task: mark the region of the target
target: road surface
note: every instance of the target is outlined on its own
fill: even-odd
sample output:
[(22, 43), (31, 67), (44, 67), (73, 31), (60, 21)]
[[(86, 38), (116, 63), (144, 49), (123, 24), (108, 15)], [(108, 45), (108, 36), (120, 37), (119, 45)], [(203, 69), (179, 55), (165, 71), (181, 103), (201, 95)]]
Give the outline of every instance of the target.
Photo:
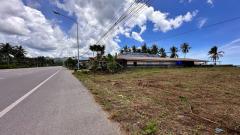
[(0, 134), (3, 135), (114, 135), (121, 134), (117, 124), (107, 119), (107, 115), (102, 110), (99, 105), (96, 104), (91, 94), (82, 85), (69, 71), (61, 67), (48, 67), (44, 68), (15, 69), (5, 70), (0, 70)]

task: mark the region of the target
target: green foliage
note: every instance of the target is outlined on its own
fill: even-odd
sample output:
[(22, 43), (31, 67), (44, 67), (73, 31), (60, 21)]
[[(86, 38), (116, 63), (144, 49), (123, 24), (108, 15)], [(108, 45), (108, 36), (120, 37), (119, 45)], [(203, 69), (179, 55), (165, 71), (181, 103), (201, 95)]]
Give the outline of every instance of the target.
[(217, 60), (221, 57), (223, 57), (224, 52), (222, 51), (218, 51), (218, 47), (217, 46), (213, 46), (215, 47), (212, 47), (208, 53), (209, 56), (210, 54), (210, 57), (213, 61), (216, 66), (216, 64)]
[(6, 68), (24, 68), (31, 67), (48, 66), (55, 66), (56, 64), (53, 59), (46, 57), (41, 56), (36, 58), (29, 58), (25, 56), (27, 52), (25, 50), (22, 46), (12, 46), (12, 45), (8, 43), (4, 44), (5, 43), (1, 43), (0, 46), (0, 67), (1, 69)]
[(147, 53), (148, 51), (148, 49), (146, 43), (144, 43), (141, 47), (141, 52), (143, 53)]
[(157, 123), (155, 121), (151, 121), (147, 123), (143, 130), (143, 134), (146, 135), (155, 135), (157, 131)]
[(181, 46), (182, 53), (184, 53), (184, 58), (186, 58), (186, 54), (188, 53), (191, 48), (188, 43), (183, 43)]
[(158, 48), (156, 44), (154, 44), (153, 46), (152, 44), (151, 53), (152, 54), (158, 54)]
[(92, 51), (95, 52), (97, 52), (97, 56), (100, 57), (104, 55), (105, 51), (105, 45), (92, 45), (88, 48)]
[(70, 69), (75, 69), (77, 64), (77, 61), (73, 59), (71, 57), (69, 58), (64, 62), (66, 67)]
[(165, 58), (167, 57), (167, 55), (164, 48), (160, 48), (159, 51), (160, 57)]
[(132, 52), (135, 53), (137, 52), (137, 50), (135, 45), (133, 45), (132, 48)]
[(185, 103), (189, 102), (188, 101), (187, 97), (181, 96), (179, 96), (180, 101)]
[(102, 72), (115, 73), (121, 70), (122, 68), (122, 66), (117, 62), (117, 58), (116, 57), (118, 56), (113, 56), (110, 54), (108, 54), (108, 55), (101, 58), (97, 58), (93, 59), (89, 62), (89, 67), (88, 67), (91, 71), (95, 72), (99, 71)]
[(174, 46), (173, 45), (170, 49), (171, 53), (170, 58), (178, 58), (178, 53), (177, 55), (178, 49), (178, 48)]
[(115, 73), (121, 70), (121, 68), (122, 68), (120, 64), (118, 64), (117, 60), (117, 56), (114, 57), (110, 54), (109, 53), (106, 59), (107, 64), (107, 68), (108, 72), (113, 73)]

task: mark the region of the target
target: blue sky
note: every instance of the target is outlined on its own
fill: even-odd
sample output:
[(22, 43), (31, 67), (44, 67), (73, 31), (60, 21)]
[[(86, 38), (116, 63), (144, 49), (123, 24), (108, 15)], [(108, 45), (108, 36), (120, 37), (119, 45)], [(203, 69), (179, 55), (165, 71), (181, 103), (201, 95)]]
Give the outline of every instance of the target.
[[(132, 45), (141, 46), (144, 42), (149, 46), (155, 44), (168, 50), (173, 45), (179, 47), (184, 42), (189, 43), (192, 48), (190, 52), (187, 56), (193, 58), (208, 59), (207, 53), (212, 46), (216, 45), (221, 50), (225, 52), (225, 56), (220, 59), (224, 64), (240, 64), (240, 58), (239, 54), (240, 48), (240, 19), (208, 28), (203, 27), (236, 17), (240, 17), (240, 8), (239, 10), (240, 1), (236, 0), (173, 0), (169, 1), (163, 0), (150, 0), (150, 5), (143, 13), (135, 18), (136, 22), (132, 27), (119, 26), (123, 31), (118, 31), (110, 37), (109, 41), (103, 42), (107, 47), (107, 52), (112, 53), (116, 52), (125, 45), (131, 46)], [(2, 30), (0, 28), (0, 40), (8, 42), (21, 43), (27, 50), (31, 56), (42, 55), (48, 55), (53, 57), (76, 56), (76, 44), (75, 40), (76, 34), (76, 27), (74, 23), (65, 19), (65, 18), (54, 15), (51, 11), (53, 9), (70, 16), (78, 21), (80, 25), (80, 40), (81, 48), (80, 52), (83, 56), (87, 56), (91, 54), (87, 49), (90, 43), (94, 43), (107, 28), (112, 20), (114, 15), (119, 16), (125, 11), (121, 9), (128, 7), (132, 0), (91, 0), (87, 1), (79, 0), (44, 0), (40, 1), (28, 0), (9, 0), (16, 3), (15, 7), (11, 7), (13, 11), (22, 9), (23, 13), (18, 15), (12, 14), (1, 16), (0, 18), (10, 20), (14, 17), (22, 18), (26, 24), (26, 32), (24, 33), (12, 32), (11, 28)], [(192, 30), (197, 28), (197, 31), (175, 37), (173, 36)], [(8, 7), (8, 2), (2, 4), (0, 12), (5, 13), (3, 6)], [(41, 26), (43, 30), (32, 30)], [(28, 22), (29, 18), (38, 20)], [(19, 25), (25, 26), (20, 20)], [(180, 22), (175, 19), (180, 16)], [(134, 34), (139, 36), (138, 40)], [(161, 20), (157, 17), (163, 17)], [(35, 23), (38, 22), (39, 26)], [(182, 56), (179, 51), (180, 57)], [(34, 41), (38, 41), (36, 44)], [(179, 25), (176, 24), (178, 21)]]

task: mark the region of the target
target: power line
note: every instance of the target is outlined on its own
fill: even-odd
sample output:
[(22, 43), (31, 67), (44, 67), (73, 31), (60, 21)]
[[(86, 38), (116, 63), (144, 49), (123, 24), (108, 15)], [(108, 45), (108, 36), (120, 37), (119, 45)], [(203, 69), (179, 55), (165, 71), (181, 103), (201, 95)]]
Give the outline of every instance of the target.
[(130, 10), (128, 14), (127, 14), (122, 18), (121, 19), (113, 28), (112, 26), (112, 30), (111, 28), (106, 35), (102, 37), (102, 40), (108, 39), (109, 35), (112, 33), (114, 33), (115, 29), (118, 28), (121, 23), (125, 20), (129, 18), (129, 14), (130, 15), (136, 11), (136, 9), (140, 7), (138, 4)]
[[(138, 2), (139, 3), (146, 1), (146, 0), (135, 0), (130, 6), (122, 15), (112, 26), (108, 31), (104, 33), (104, 35), (96, 42), (98, 43), (104, 39), (110, 32), (114, 31), (114, 30), (116, 27), (117, 26), (129, 16), (129, 15), (134, 14), (135, 11), (136, 13), (136, 10), (139, 6)], [(135, 7), (133, 6), (136, 5)], [(137, 6), (136, 4), (137, 2)], [(147, 0), (148, 1), (150, 0)]]
[[(151, 1), (149, 0), (145, 1), (145, 4), (139, 6), (135, 13), (135, 16), (134, 14), (130, 14), (132, 15), (128, 17), (125, 21), (125, 22), (121, 22), (118, 26), (119, 29), (119, 25), (123, 24), (124, 23), (125, 23), (126, 27), (129, 23), (130, 24), (135, 21), (134, 18), (138, 17), (140, 13), (142, 13), (143, 12), (145, 7), (147, 6), (145, 5), (150, 5)], [(109, 35), (111, 34), (108, 34), (108, 37), (107, 35), (104, 39), (103, 37), (104, 41), (108, 40), (110, 36)], [(132, 17), (133, 16), (135, 17)]]
[(163, 38), (159, 40), (153, 41), (150, 43), (162, 41), (163, 40), (172, 38), (187, 34), (197, 31), (208, 28), (213, 27), (217, 25), (218, 25), (230, 22), (235, 21), (240, 19), (240, 17), (234, 17), (236, 18), (227, 19), (222, 21), (207, 25), (203, 26), (201, 29), (195, 28), (197, 29), (194, 29), (184, 32), (171, 36)]
[(102, 35), (104, 36), (101, 36), (101, 38), (97, 41), (96, 45), (97, 44), (101, 41), (103, 37), (106, 36), (107, 33), (114, 27), (115, 27), (115, 25), (119, 23), (119, 22), (127, 13), (132, 7), (133, 6), (135, 5), (135, 0), (122, 15), (118, 18), (116, 22), (112, 24), (110, 28)]
[(112, 32), (112, 33), (115, 32), (115, 29), (120, 27), (118, 26), (121, 25), (125, 23), (125, 25), (127, 25), (135, 21), (134, 18), (135, 17), (136, 17), (143, 11), (146, 6), (146, 5), (150, 5), (151, 1), (149, 0), (145, 0), (140, 2), (145, 3), (143, 4), (139, 4), (133, 9), (132, 10), (130, 14), (129, 12), (129, 15), (125, 17), (123, 21), (119, 22), (111, 31), (110, 30), (108, 34), (101, 39), (105, 41), (109, 39), (110, 36), (111, 38), (111, 34), (110, 32)]

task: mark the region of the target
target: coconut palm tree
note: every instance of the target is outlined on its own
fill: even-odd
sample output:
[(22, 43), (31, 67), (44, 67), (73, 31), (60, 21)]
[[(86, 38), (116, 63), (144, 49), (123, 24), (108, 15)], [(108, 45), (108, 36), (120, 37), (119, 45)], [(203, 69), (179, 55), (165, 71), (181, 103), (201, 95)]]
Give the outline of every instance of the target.
[(186, 54), (188, 53), (191, 48), (188, 43), (184, 43), (181, 45), (181, 49), (184, 54), (184, 58), (186, 58)]
[(178, 53), (177, 55), (178, 49), (178, 48), (174, 46), (173, 45), (170, 49), (171, 53), (170, 58), (178, 58)]
[(21, 59), (25, 57), (26, 51), (21, 47), (23, 46), (15, 46), (13, 49), (13, 54), (16, 59)]
[(220, 57), (223, 57), (224, 52), (222, 51), (218, 51), (218, 47), (217, 46), (213, 46), (208, 53), (209, 56), (210, 54), (210, 58), (213, 60), (214, 64), (215, 66), (217, 61)]
[(168, 57), (167, 56), (166, 52), (164, 48), (160, 48), (159, 51), (160, 57), (164, 58)]
[(1, 50), (0, 51), (3, 56), (3, 57), (7, 59), (7, 64), (9, 65), (10, 58), (12, 54), (13, 50), (12, 46), (8, 43), (4, 44), (1, 45)]
[(135, 45), (133, 45), (132, 48), (132, 52), (135, 53), (137, 52), (137, 50)]
[(143, 53), (147, 53), (148, 51), (147, 50), (147, 46), (145, 42), (141, 47), (141, 52)]
[(156, 44), (152, 45), (152, 47), (150, 52), (152, 53), (150, 54), (157, 54), (158, 52), (158, 48)]
[(92, 45), (88, 48), (93, 52), (93, 56), (94, 58), (95, 47), (96, 46)]
[(101, 56), (104, 55), (105, 51), (105, 46), (103, 45), (92, 45), (88, 48), (93, 52), (93, 56), (95, 51), (96, 52), (98, 53), (96, 54)]

